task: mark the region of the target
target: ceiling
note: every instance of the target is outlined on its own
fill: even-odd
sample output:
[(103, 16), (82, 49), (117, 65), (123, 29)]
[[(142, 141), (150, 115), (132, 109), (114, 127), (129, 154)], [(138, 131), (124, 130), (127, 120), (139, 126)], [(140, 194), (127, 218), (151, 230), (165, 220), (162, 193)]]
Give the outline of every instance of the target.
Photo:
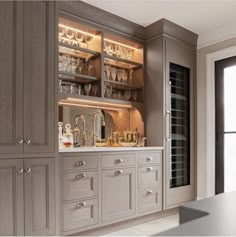
[(236, 29), (235, 25), (236, 21), (236, 0), (84, 0), (82, 1), (119, 16), (143, 26), (147, 26), (160, 19), (165, 18), (185, 28), (198, 34), (199, 35), (198, 48), (236, 36)]

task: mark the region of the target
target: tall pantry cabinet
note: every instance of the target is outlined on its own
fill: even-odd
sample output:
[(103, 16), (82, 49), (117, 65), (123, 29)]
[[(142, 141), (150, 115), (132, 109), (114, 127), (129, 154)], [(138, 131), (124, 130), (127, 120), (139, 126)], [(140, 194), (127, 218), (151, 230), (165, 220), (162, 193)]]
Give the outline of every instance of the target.
[(165, 146), (164, 165), (164, 210), (178, 206), (184, 202), (195, 199), (195, 181), (194, 177), (195, 161), (194, 157), (195, 153), (194, 140), (195, 142), (195, 107), (196, 99), (195, 95), (196, 65), (196, 49), (197, 35), (164, 19), (146, 28), (147, 34), (150, 38), (146, 44), (146, 124), (146, 135), (148, 138), (148, 145), (155, 146)]
[(55, 25), (54, 16), (54, 3), (47, 1), (2, 1), (0, 4), (0, 30), (1, 34), (0, 45), (0, 50), (1, 54), (0, 61), (0, 211), (0, 235), (51, 235), (55, 234), (54, 193), (54, 176), (55, 128), (55, 120), (54, 113), (55, 109), (54, 70), (54, 36)]

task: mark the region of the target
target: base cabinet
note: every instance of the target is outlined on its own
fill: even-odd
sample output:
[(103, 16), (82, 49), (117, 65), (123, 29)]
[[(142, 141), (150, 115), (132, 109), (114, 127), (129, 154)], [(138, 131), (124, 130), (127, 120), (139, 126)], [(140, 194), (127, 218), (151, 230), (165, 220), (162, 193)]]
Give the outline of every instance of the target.
[(38, 158), (36, 159), (22, 159), (0, 160), (0, 235), (25, 235), (29, 236), (36, 235), (51, 235), (55, 234), (55, 224), (54, 179), (54, 160), (51, 158)]
[(118, 169), (112, 170), (102, 171), (102, 222), (106, 222), (112, 220), (134, 215), (135, 213), (136, 200), (135, 195), (135, 188), (136, 184), (135, 179), (135, 168), (126, 168), (124, 169)]

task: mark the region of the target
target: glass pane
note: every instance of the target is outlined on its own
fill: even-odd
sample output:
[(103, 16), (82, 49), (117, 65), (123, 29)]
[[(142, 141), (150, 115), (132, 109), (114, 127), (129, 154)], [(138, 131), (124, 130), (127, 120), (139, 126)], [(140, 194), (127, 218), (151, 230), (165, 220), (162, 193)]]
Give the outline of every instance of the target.
[(225, 131), (236, 131), (236, 108), (235, 104), (236, 98), (236, 66), (232, 66), (224, 69), (224, 110), (225, 108), (224, 115), (224, 121)]
[(189, 146), (190, 142), (190, 138), (189, 115), (189, 69), (175, 64), (170, 63), (170, 88), (171, 96), (170, 100), (171, 104), (171, 163), (171, 174), (170, 187), (173, 188), (191, 184), (190, 183), (190, 150)]
[(236, 148), (235, 150), (236, 144), (236, 134), (225, 134), (224, 141), (224, 191), (227, 192), (235, 191), (236, 189)]

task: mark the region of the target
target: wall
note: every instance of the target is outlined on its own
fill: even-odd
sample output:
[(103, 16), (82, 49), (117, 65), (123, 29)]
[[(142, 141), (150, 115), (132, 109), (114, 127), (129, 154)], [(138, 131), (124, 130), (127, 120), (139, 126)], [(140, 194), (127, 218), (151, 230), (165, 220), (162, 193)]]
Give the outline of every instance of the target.
[[(236, 46), (236, 38), (231, 38), (233, 39), (226, 40), (197, 50), (197, 194), (198, 198), (206, 197), (207, 190), (206, 189), (206, 179), (207, 175), (206, 164), (206, 156), (207, 152), (206, 141), (206, 133), (207, 129), (206, 124), (207, 119), (206, 114), (206, 100), (207, 96), (206, 91), (206, 58), (207, 54), (215, 52), (224, 49), (234, 46)], [(212, 139), (216, 139), (213, 136)]]

